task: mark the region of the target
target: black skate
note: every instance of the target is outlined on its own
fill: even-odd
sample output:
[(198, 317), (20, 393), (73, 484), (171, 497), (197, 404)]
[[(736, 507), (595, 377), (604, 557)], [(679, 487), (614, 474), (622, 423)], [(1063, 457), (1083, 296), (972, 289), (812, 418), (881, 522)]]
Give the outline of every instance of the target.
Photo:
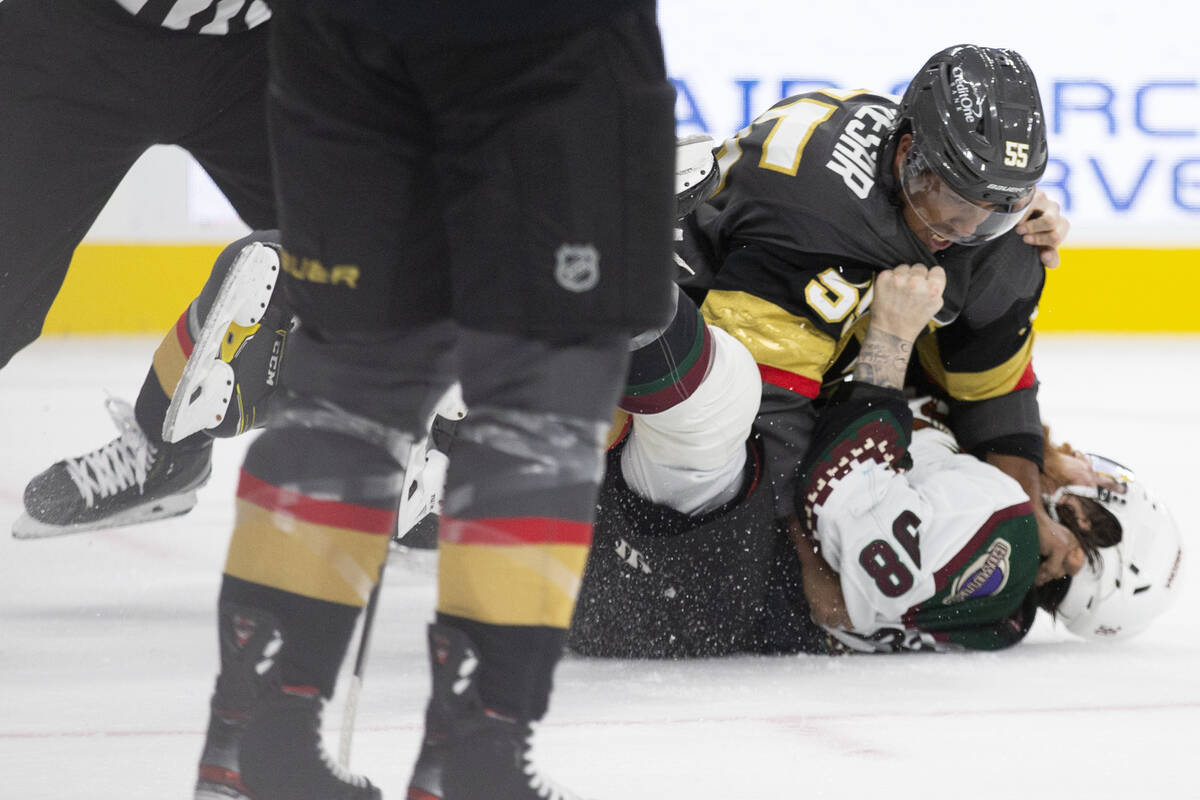
[(294, 316), (275, 301), (280, 265), (279, 251), (273, 246), (258, 241), (243, 248), (224, 277), (187, 361), (164, 418), (161, 437), (168, 442), (177, 442), (203, 429), (215, 437), (232, 437), (265, 424), (267, 403), (277, 386), (287, 338), (294, 325)]
[(273, 617), (255, 609), (222, 606), (219, 619), (222, 668), (211, 703), (209, 727), (198, 769), (194, 800), (380, 800), (381, 792), (363, 777), (349, 775), (331, 761), (322, 744), (320, 726), (321, 698), (315, 688), (280, 686), (275, 658), (282, 645), (282, 637)]
[(97, 450), (58, 462), (31, 480), (24, 492), (25, 513), (13, 525), (13, 537), (24, 539), (49, 537), (147, 522), (188, 513), (196, 503), (196, 490), (208, 481), (211, 463), (211, 440), (174, 446), (152, 444), (137, 423), (132, 408), (124, 401), (109, 397), (106, 406), (121, 435)]
[(465, 634), (447, 626), (431, 624), (429, 634), (434, 690), (426, 715), (425, 736), (408, 789), (407, 800), (582, 800), (577, 795), (555, 785), (540, 774), (530, 758), (532, 728), (530, 723), (500, 715), (483, 707), (474, 680), (479, 664), (477, 650)]

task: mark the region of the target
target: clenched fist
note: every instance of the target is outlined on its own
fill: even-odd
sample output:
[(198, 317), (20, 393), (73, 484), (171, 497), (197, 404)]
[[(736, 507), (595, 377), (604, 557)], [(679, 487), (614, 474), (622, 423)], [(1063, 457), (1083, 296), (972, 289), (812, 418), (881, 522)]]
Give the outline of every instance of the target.
[(909, 342), (914, 341), (943, 303), (942, 295), (946, 284), (945, 272), (939, 265), (929, 268), (919, 264), (913, 265), (901, 264), (893, 269), (880, 272), (874, 280), (874, 296), (871, 307), (871, 329), (887, 333)]

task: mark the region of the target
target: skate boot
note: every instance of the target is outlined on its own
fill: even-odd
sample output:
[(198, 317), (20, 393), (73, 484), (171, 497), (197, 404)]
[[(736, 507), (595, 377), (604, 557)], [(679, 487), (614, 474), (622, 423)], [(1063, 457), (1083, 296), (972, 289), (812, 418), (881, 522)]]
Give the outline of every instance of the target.
[(530, 722), (501, 715), (483, 706), (475, 681), (480, 661), (476, 648), (465, 634), (453, 628), (435, 623), (429, 626), (430, 650), (434, 689), (426, 714), (425, 736), (408, 789), (407, 800), (581, 800), (578, 796), (553, 784), (538, 772), (530, 757), (532, 730)]
[(243, 248), (225, 275), (195, 341), (164, 418), (162, 436), (166, 442), (177, 442), (203, 429), (214, 437), (231, 437), (265, 424), (267, 401), (277, 386), (287, 337), (294, 326), (294, 316), (273, 300), (280, 270), (279, 253), (275, 247), (257, 241)]
[(121, 435), (98, 450), (57, 462), (31, 480), (24, 492), (25, 514), (14, 523), (13, 534), (16, 538), (40, 538), (148, 522), (187, 513), (196, 503), (196, 490), (208, 481), (211, 463), (211, 440), (157, 446), (151, 443), (136, 421), (132, 407), (123, 400), (108, 398), (106, 406)]
[(363, 777), (349, 775), (331, 761), (322, 744), (320, 728), (321, 697), (314, 687), (281, 686), (276, 658), (284, 640), (272, 616), (256, 609), (222, 606), (219, 619), (222, 665), (211, 704), (209, 727), (198, 770), (194, 800), (380, 800), (381, 792)]

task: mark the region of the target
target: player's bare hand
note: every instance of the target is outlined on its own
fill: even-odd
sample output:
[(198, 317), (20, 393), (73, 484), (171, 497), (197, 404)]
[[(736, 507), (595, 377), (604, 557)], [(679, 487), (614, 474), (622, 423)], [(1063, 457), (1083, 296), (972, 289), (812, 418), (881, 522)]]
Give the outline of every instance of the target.
[(846, 606), (839, 576), (821, 555), (819, 543), (805, 532), (798, 518), (792, 516), (787, 520), (789, 533), (801, 565), (802, 583), (805, 596), (810, 608), (811, 619), (818, 625), (853, 630), (853, 625)]
[(1065, 240), (1071, 224), (1062, 214), (1059, 204), (1053, 201), (1040, 188), (1035, 190), (1034, 196), (1023, 219), (1016, 226), (1016, 232), (1023, 236), (1023, 241), (1038, 248), (1041, 261), (1046, 268), (1056, 268), (1060, 262), (1059, 248)]
[(1043, 559), (1035, 580), (1036, 584), (1040, 585), (1061, 577), (1078, 573), (1085, 561), (1084, 553), (1073, 533), (1066, 527), (1054, 521), (1046, 514), (1036, 514), (1037, 519), (1040, 549)]
[(909, 342), (914, 341), (937, 311), (942, 307), (946, 278), (943, 268), (939, 266), (929, 268), (919, 264), (913, 265), (901, 264), (893, 269), (880, 272), (874, 280), (874, 295), (871, 307), (871, 329), (888, 333)]

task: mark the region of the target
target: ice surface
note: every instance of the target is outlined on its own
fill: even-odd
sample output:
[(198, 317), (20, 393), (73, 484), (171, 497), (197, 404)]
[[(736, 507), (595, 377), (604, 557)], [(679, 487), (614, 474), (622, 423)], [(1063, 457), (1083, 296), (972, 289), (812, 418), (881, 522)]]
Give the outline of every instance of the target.
[[(1080, 642), (1042, 618), (1024, 644), (1004, 653), (837, 658), (814, 657), (742, 658), (677, 663), (565, 660), (537, 749), (541, 763), (560, 781), (593, 798), (888, 798), (1200, 797), (1192, 771), (1200, 741), (1200, 592), (1185, 580), (1178, 604), (1142, 637), (1114, 644)], [(0, 797), (27, 800), (47, 798), (189, 799), (216, 665), (215, 596), (232, 518), (232, 491), (245, 441), (219, 443), (213, 478), (192, 514), (158, 524), (40, 541), (0, 541)], [(1075, 445), (1102, 452), (1134, 467), (1173, 508), (1195, 558), (1200, 512), (1191, 504), (1200, 434), (1200, 338), (1042, 337), (1036, 348), (1045, 420)], [(157, 344), (148, 338), (43, 340), (19, 355), (0, 375), (0, 523), (5, 532), (21, 511), (20, 494), (28, 478), (58, 458), (102, 444), (115, 435), (103, 409), (104, 390), (133, 399)], [(427, 558), (391, 558), (354, 738), (353, 764), (384, 788), (386, 798), (401, 798), (416, 750), (428, 683), (423, 630), (433, 605), (433, 563)], [(343, 705), (339, 695), (327, 711), (327, 739), (335, 749)]]

